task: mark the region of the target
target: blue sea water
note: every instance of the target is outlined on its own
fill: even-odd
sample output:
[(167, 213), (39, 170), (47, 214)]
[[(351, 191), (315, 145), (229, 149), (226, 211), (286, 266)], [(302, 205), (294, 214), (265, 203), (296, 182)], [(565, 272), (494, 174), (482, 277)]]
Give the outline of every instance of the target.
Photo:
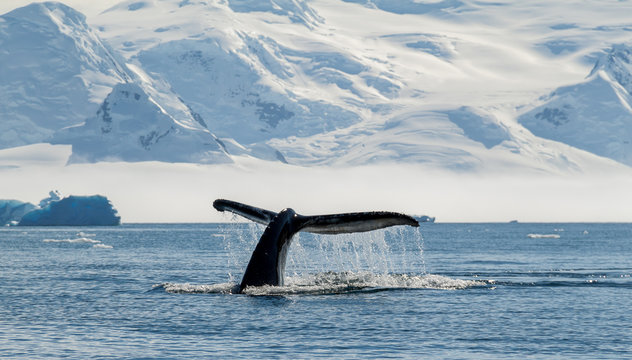
[(285, 286), (248, 289), (247, 295), (233, 293), (263, 227), (243, 224), (128, 224), (117, 227), (85, 228), (20, 227), (0, 228), (0, 359), (91, 359), (309, 358), (590, 359), (632, 359), (632, 224), (423, 224), (420, 231), (403, 228), (337, 236), (301, 234), (290, 247)]

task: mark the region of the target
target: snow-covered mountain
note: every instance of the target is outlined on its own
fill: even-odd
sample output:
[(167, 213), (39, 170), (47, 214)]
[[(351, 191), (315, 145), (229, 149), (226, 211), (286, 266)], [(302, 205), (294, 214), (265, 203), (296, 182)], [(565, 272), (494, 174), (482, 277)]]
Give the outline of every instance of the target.
[(175, 162), (214, 163), (231, 162), (221, 142), (200, 124), (191, 123), (187, 124), (180, 123), (168, 114), (144, 92), (140, 86), (132, 83), (117, 84), (104, 101), (94, 117), (88, 119), (84, 124), (59, 130), (51, 141), (60, 144), (72, 144), (72, 155), (69, 162), (126, 161), (130, 162), (156, 160)]
[(9, 147), (46, 141), (52, 143), (73, 145), (72, 162), (123, 161), (141, 161), (154, 160), (172, 162), (218, 163), (231, 161), (221, 143), (207, 128), (202, 117), (195, 113), (164, 85), (148, 76), (142, 70), (126, 64), (122, 57), (101, 40), (93, 29), (86, 24), (84, 16), (66, 5), (54, 2), (32, 4), (15, 10), (2, 17), (0, 39), (4, 51), (0, 54), (3, 65), (1, 83), (2, 138), (0, 147)]
[[(562, 84), (573, 84), (586, 73), (598, 50), (627, 37), (624, 12), (631, 7), (622, 3), (617, 10), (592, 0), (568, 11), (569, 4), (539, 1), (511, 4), (463, 0), (455, 1), (257, 0), (204, 1), (200, 0), (108, 0), (96, 3), (64, 0), (65, 4), (47, 3), (30, 5), (4, 14), (0, 23), (0, 61), (11, 64), (10, 74), (0, 78), (1, 148), (44, 141), (74, 145), (71, 161), (148, 160), (209, 163), (230, 161), (230, 156), (249, 156), (301, 165), (355, 165), (405, 162), (459, 170), (520, 167), (549, 172), (581, 171), (586, 168), (614, 166), (608, 158), (630, 165), (628, 92), (622, 80), (632, 76), (622, 60), (612, 64), (602, 59), (582, 85), (588, 90), (561, 88), (546, 100), (534, 100)], [(557, 124), (562, 116), (581, 119), (568, 126)], [(599, 120), (599, 131), (585, 130)], [(520, 117), (516, 113), (542, 104)], [(13, 0), (14, 8), (28, 0)], [(506, 19), (524, 18), (521, 24)], [(58, 85), (56, 93), (43, 93)], [(611, 120), (596, 116), (607, 113)]]
[(632, 48), (625, 45), (616, 45), (600, 58), (587, 78), (578, 84), (560, 87), (544, 98), (542, 104), (521, 116), (518, 120), (536, 135), (542, 137), (562, 142), (598, 155), (610, 158), (632, 167)]
[[(209, 37), (198, 40), (179, 40), (158, 45), (139, 54), (138, 60), (145, 70), (167, 81), (175, 92), (197, 113), (203, 117), (208, 125), (218, 136), (232, 138), (241, 143), (251, 144), (271, 139), (292, 136), (307, 136), (348, 126), (361, 120), (358, 114), (324, 100), (317, 101), (297, 94), (289, 89), (296, 88), (290, 79), (297, 75), (275, 43), (269, 39), (253, 38), (236, 32), (235, 43), (224, 45)], [(344, 61), (333, 54), (329, 58), (326, 54), (320, 59), (322, 63)], [(275, 53), (268, 50), (268, 46), (276, 46)], [(323, 67), (327, 64), (316, 64), (315, 67)], [(354, 66), (361, 68), (359, 63)]]
[(59, 128), (76, 124), (85, 120), (88, 114), (92, 113), (115, 84), (127, 81), (129, 77), (121, 67), (112, 50), (102, 42), (94, 30), (87, 24), (83, 15), (62, 3), (46, 2), (18, 8), (0, 17), (0, 149), (46, 141)]

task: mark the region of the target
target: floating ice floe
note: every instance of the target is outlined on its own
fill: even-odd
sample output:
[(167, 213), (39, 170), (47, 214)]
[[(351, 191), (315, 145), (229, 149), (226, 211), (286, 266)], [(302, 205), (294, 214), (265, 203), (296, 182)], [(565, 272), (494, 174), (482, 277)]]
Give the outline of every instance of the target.
[(44, 239), (43, 242), (50, 243), (86, 243), (99, 244), (102, 242), (101, 241), (88, 238), (84, 237), (79, 237), (81, 238), (69, 239)]
[(93, 248), (108, 249), (112, 249), (113, 247), (113, 246), (100, 243), (93, 245)]
[(86, 236), (90, 235), (94, 237), (94, 234), (87, 234), (80, 232), (76, 235), (80, 237), (75, 238), (59, 239), (44, 239), (43, 242), (48, 243), (60, 243), (83, 244), (93, 244), (93, 248), (108, 249), (112, 249), (114, 246), (104, 244), (99, 240), (92, 239)]

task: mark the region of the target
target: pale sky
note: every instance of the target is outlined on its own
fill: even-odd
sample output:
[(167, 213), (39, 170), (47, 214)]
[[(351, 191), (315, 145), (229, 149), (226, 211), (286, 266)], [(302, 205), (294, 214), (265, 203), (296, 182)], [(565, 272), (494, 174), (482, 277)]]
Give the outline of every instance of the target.
[(230, 219), (211, 208), (215, 198), (225, 198), (276, 211), (289, 207), (305, 215), (357, 211), (389, 210), (411, 214), (435, 216), (438, 222), (504, 222), (512, 220), (540, 222), (632, 222), (632, 192), (630, 188), (632, 171), (603, 172), (591, 175), (543, 175), (534, 173), (494, 174), (459, 173), (433, 170), (414, 164), (350, 167), (300, 167), (246, 158), (236, 158), (237, 163), (229, 165), (171, 164), (155, 162), (133, 163), (105, 163), (78, 165), (65, 165), (70, 146), (53, 146), (42, 144), (0, 151), (0, 198), (21, 200), (36, 203), (54, 189), (61, 191), (63, 195), (86, 195), (101, 194), (109, 198), (125, 222), (215, 222)]

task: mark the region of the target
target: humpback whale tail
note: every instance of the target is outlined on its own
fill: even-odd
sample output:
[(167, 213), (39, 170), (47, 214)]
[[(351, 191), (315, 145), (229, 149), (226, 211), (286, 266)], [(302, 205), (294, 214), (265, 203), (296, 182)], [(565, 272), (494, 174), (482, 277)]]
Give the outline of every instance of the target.
[(217, 211), (229, 211), (250, 220), (267, 226), (258, 243), (251, 257), (240, 286), (240, 293), (246, 286), (253, 286), (272, 285), (276, 286), (283, 285), (283, 276), (288, 248), (294, 234), (301, 231), (320, 234), (336, 234), (371, 231), (392, 226), (403, 225), (418, 227), (419, 223), (414, 218), (400, 213), (380, 211), (309, 216), (300, 215), (291, 209), (285, 209), (278, 213), (229, 200), (219, 199), (214, 201), (213, 206)]

